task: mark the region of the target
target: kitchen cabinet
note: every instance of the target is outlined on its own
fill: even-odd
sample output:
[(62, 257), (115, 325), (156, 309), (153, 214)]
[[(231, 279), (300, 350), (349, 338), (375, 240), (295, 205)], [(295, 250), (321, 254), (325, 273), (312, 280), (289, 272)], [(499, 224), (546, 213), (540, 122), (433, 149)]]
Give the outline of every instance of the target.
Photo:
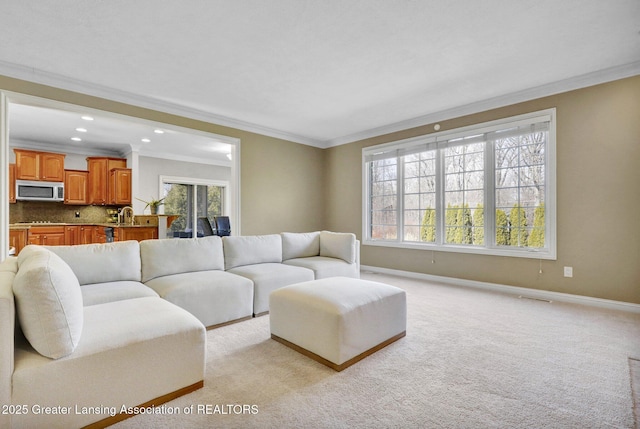
[(79, 244), (89, 244), (99, 242), (95, 240), (95, 232), (98, 227), (90, 225), (81, 225), (79, 231)]
[(105, 228), (103, 227), (95, 227), (93, 237), (93, 242), (96, 243), (106, 243), (106, 237)]
[(158, 227), (120, 227), (118, 228), (114, 228), (114, 234), (117, 238), (118, 241), (135, 240), (140, 241), (150, 239), (158, 239)]
[[(109, 226), (101, 225), (96, 227), (94, 238), (95, 242), (103, 243), (107, 243), (107, 235), (106, 230), (110, 228), (110, 229), (114, 230), (112, 232), (113, 238), (112, 236), (112, 241), (118, 241), (118, 237), (119, 233), (123, 228), (119, 228), (115, 226)], [(127, 238), (130, 240), (133, 238)]]
[(65, 193), (64, 204), (73, 205), (89, 205), (88, 187), (88, 182), (89, 172), (80, 170), (64, 170), (64, 181)]
[(9, 203), (16, 203), (16, 185), (15, 180), (16, 182), (15, 173), (15, 164), (9, 164)]
[[(115, 168), (126, 168), (126, 159), (103, 157), (87, 157), (88, 172), (89, 198), (89, 204), (100, 205), (104, 205), (108, 204), (109, 199), (110, 175), (110, 171)], [(132, 186), (129, 183), (129, 188)], [(129, 181), (131, 176), (129, 174)]]
[(65, 226), (51, 226), (41, 227), (30, 227), (28, 235), (28, 244), (47, 245), (53, 246), (65, 244)]
[(15, 254), (17, 256), (21, 249), (25, 247), (27, 244), (28, 229), (9, 229), (9, 246), (14, 247), (16, 251)]
[(108, 197), (109, 204), (118, 205), (130, 205), (132, 200), (131, 182), (132, 176), (131, 169), (127, 168), (114, 168), (110, 170), (110, 177), (108, 191)]
[(16, 156), (15, 170), (16, 179), (21, 180), (60, 182), (64, 182), (64, 161), (65, 155), (56, 153), (42, 152), (20, 149), (14, 149)]
[(64, 227), (65, 231), (65, 245), (71, 245), (90, 244), (95, 242), (95, 231), (97, 227), (90, 225), (68, 225)]
[(64, 233), (65, 237), (64, 239), (65, 245), (73, 245), (80, 244), (79, 241), (79, 230), (80, 226), (76, 225), (72, 225), (74, 226), (65, 226), (64, 229)]

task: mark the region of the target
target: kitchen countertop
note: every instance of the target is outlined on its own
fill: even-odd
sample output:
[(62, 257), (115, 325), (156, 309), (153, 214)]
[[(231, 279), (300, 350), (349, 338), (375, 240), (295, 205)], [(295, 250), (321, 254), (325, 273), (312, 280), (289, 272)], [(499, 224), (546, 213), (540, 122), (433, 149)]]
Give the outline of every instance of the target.
[(38, 227), (61, 226), (77, 226), (81, 225), (96, 226), (106, 227), (123, 228), (140, 228), (145, 227), (147, 228), (152, 227), (157, 228), (157, 226), (145, 225), (131, 225), (127, 224), (105, 223), (74, 222), (72, 223), (58, 223), (50, 222), (52, 223), (32, 222), (22, 222), (18, 223), (10, 224), (9, 228), (14, 230), (23, 229), (29, 229), (32, 227)]

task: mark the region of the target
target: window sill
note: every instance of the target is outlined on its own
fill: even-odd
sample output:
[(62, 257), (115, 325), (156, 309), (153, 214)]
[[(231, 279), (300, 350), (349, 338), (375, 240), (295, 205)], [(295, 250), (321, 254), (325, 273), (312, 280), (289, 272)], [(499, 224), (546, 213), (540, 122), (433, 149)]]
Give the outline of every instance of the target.
[(490, 248), (467, 246), (445, 245), (439, 245), (423, 243), (416, 243), (373, 240), (363, 240), (362, 245), (369, 246), (399, 248), (429, 251), (459, 253), (485, 255), (493, 256), (512, 257), (548, 260), (557, 260), (555, 252), (548, 249), (514, 249)]

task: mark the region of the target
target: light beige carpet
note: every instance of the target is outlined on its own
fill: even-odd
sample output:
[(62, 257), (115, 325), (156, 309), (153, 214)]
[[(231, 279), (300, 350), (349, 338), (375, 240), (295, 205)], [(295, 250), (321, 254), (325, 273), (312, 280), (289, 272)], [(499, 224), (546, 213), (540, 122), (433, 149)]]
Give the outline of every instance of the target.
[(640, 360), (634, 358), (630, 358), (629, 361), (631, 382), (631, 386), (633, 401), (633, 405), (636, 428), (640, 428)]
[[(384, 275), (363, 274), (363, 278), (388, 283), (406, 289), (408, 296), (408, 321), (407, 336), (340, 373), (334, 371), (270, 339), (268, 315), (208, 332), (207, 370), (204, 388), (168, 403), (178, 414), (140, 415), (120, 423), (115, 428), (489, 428), (634, 428), (634, 422), (629, 363), (629, 358), (640, 358), (640, 315), (591, 308), (583, 306), (522, 299), (512, 296)], [(193, 407), (194, 414), (186, 415), (184, 410)]]

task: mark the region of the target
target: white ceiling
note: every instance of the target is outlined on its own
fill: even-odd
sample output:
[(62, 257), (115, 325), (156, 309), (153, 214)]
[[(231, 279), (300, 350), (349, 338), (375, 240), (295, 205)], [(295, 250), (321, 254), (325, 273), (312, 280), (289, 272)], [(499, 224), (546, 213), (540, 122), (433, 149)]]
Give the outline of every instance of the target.
[(50, 85), (322, 147), (329, 146), (593, 84), (640, 74), (640, 2), (636, 0), (495, 0), (473, 1), (447, 0), (273, 0), (186, 0), (178, 2), (60, 0), (53, 2), (0, 1), (0, 74)]
[[(10, 146), (92, 155), (127, 156), (132, 150), (141, 155), (227, 166), (231, 166), (231, 146), (224, 137), (206, 133), (201, 133), (171, 126), (83, 108), (30, 97), (19, 98), (9, 104), (9, 122)], [(93, 120), (84, 120), (87, 115)], [(81, 141), (71, 140), (78, 137)]]

